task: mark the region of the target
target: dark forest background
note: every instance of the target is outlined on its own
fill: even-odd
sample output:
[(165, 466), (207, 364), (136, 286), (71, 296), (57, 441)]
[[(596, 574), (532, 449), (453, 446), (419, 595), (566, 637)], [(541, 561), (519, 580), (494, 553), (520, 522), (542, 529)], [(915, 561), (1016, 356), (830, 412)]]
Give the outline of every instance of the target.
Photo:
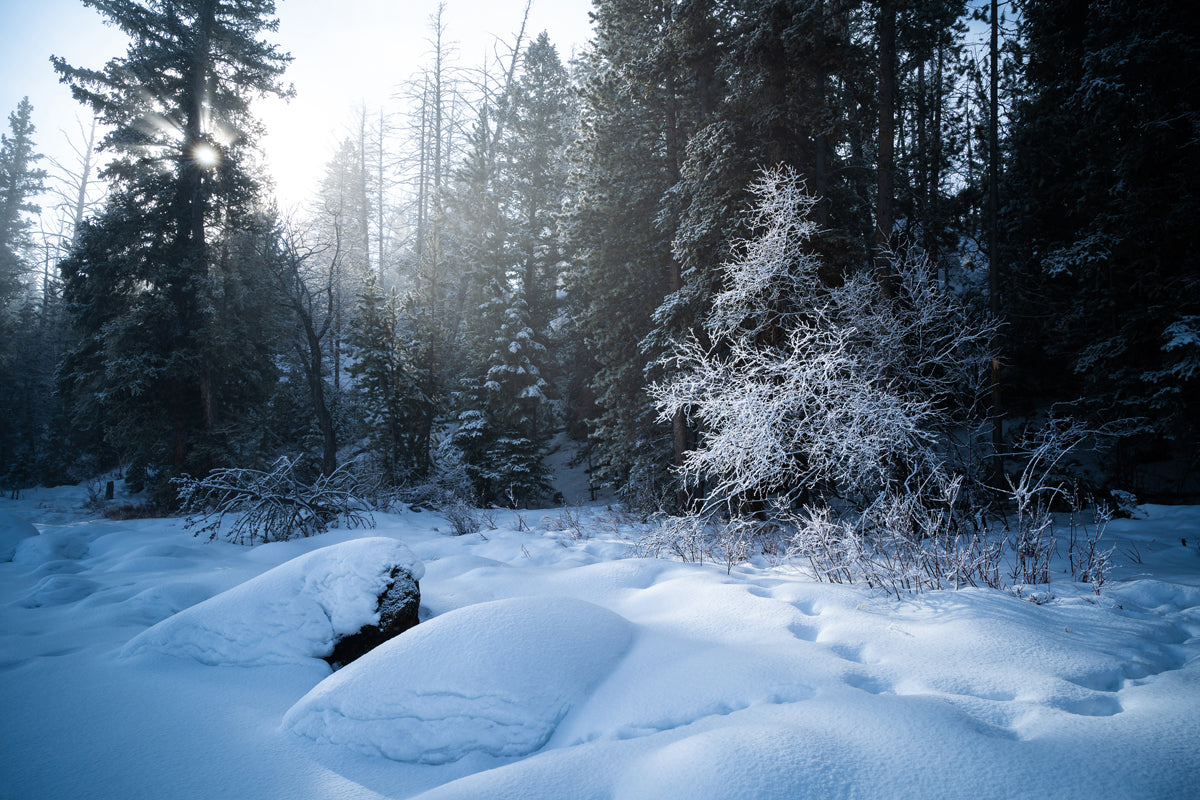
[[(287, 455), (316, 477), (348, 464), (382, 488), (442, 484), (480, 504), (530, 505), (554, 500), (547, 454), (560, 447), (628, 502), (669, 508), (698, 503), (712, 484), (687, 478), (686, 455), (715, 437), (685, 406), (665, 414), (647, 389), (677, 378), (679, 342), (725, 347), (713, 334), (714, 299), (729, 288), (727, 265), (756, 234), (752, 185), (768, 170), (789, 167), (812, 197), (810, 248), (827, 288), (870, 274), (893, 303), (903, 303), (896, 263), (921, 263), (930, 284), (998, 331), (972, 368), (977, 378), (955, 401), (983, 411), (976, 443), (995, 483), (1025, 431), (1050, 415), (1068, 415), (1095, 434), (1078, 454), (1080, 474), (1097, 492), (1120, 488), (1148, 499), (1194, 499), (1199, 492), (1200, 278), (1194, 246), (1200, 218), (1200, 24), (1190, 1), (1024, 0), (996, 5), (942, 0), (594, 0), (594, 36), (586, 51), (567, 61), (545, 34), (518, 30), (486, 65), (458, 64), (440, 13), (428, 21), (430, 50), (420, 74), (399, 77), (396, 107), (360, 110), (308, 208), (281, 214), (258, 161), (254, 100), (285, 92), (287, 56), (270, 43), (275, 11), (271, 0), (82, 0), (130, 35), (130, 48), (103, 65), (54, 64), (99, 126), (80, 138), (77, 164), (41, 160), (28, 100), (12, 111), (0, 148), (0, 484), (9, 490), (83, 480), (115, 468), (160, 508), (173, 505), (169, 478), (232, 466), (264, 467)], [(785, 346), (769, 325), (754, 333), (761, 348)]]

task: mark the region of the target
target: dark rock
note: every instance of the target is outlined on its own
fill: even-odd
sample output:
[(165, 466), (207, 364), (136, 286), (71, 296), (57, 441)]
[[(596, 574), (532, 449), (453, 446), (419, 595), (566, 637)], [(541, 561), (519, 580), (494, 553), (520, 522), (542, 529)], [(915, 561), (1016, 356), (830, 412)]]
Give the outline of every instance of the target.
[(335, 669), (350, 663), (381, 644), (418, 624), (418, 611), (420, 603), (420, 591), (418, 582), (407, 569), (397, 566), (391, 570), (391, 581), (379, 598), (378, 610), (380, 617), (379, 624), (365, 626), (357, 632), (343, 637), (336, 642), (332, 653), (326, 659)]

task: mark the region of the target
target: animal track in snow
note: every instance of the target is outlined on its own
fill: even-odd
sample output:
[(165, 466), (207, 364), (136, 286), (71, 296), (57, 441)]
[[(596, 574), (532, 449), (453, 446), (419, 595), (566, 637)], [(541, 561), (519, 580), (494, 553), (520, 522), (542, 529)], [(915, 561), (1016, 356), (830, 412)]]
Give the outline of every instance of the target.
[(816, 642), (821, 632), (820, 628), (801, 622), (794, 622), (788, 625), (788, 630), (797, 638), (804, 641), (812, 642)]
[(895, 694), (894, 686), (888, 681), (872, 676), (859, 673), (849, 673), (844, 678), (845, 683), (852, 687), (875, 695), (886, 694)]

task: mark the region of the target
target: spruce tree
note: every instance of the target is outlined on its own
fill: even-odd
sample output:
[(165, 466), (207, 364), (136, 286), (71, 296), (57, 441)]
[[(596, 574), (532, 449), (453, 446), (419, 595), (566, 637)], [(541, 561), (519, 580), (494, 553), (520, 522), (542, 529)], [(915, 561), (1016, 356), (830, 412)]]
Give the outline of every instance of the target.
[(3, 482), (17, 489), (33, 481), (43, 425), (51, 399), (42, 396), (45, 373), (52, 368), (54, 335), (41, 324), (48, 309), (46, 303), (36, 304), (26, 290), (30, 261), (32, 215), (39, 210), (33, 201), (42, 191), (45, 172), (36, 166), (39, 159), (33, 138), (35, 128), (31, 121), (32, 105), (25, 97), (9, 117), (9, 133), (0, 134), (0, 475), (9, 474)]
[(562, 260), (557, 234), (557, 220), (566, 194), (567, 172), (565, 158), (570, 112), (568, 74), (544, 31), (528, 46), (521, 63), (521, 72), (511, 91), (502, 149), (502, 188), (509, 225), (508, 242), (509, 258), (517, 264), (519, 281), (536, 330), (542, 333), (557, 311), (556, 293)]
[(406, 314), (396, 293), (383, 291), (371, 278), (360, 290), (357, 308), (351, 322), (347, 343), (351, 361), (349, 370), (360, 410), (366, 421), (369, 449), (385, 479), (395, 485), (426, 476), (429, 470), (430, 430), (436, 409), (421, 389), (428, 382), (421, 372), (420, 352), (415, 349), (411, 316)]
[(34, 201), (42, 191), (46, 173), (36, 165), (41, 156), (37, 154), (33, 138), (35, 128), (31, 120), (32, 106), (27, 98), (23, 98), (9, 117), (9, 133), (0, 134), (0, 315), (21, 295), (24, 279), (29, 269), (28, 249), (31, 245), (30, 231), (32, 224), (31, 215), (39, 210)]
[(206, 296), (220, 238), (245, 225), (259, 188), (249, 168), (257, 126), (248, 110), (252, 96), (287, 93), (278, 80), (289, 58), (259, 36), (276, 28), (273, 0), (82, 0), (130, 37), (127, 52), (98, 69), (73, 66), (56, 57), (51, 59), (63, 82), (112, 129), (100, 145), (114, 157), (106, 172), (115, 188), (103, 214), (84, 227), (75, 250), (62, 267), (67, 299), (81, 342), (68, 359), (63, 384), (73, 391), (79, 423), (97, 425), (111, 444), (122, 449), (135, 472), (205, 472), (222, 459), (218, 430), (225, 400), (221, 390), (244, 365), (220, 363), (210, 344), (213, 319)]
[(482, 384), (474, 384), (469, 392), (470, 404), (460, 415), (454, 443), (462, 451), (469, 476), (473, 482), (480, 501), (511, 503), (522, 506), (531, 504), (548, 491), (548, 473), (542, 461), (547, 445), (548, 387), (536, 363), (543, 360), (545, 348), (538, 342), (530, 325), (530, 312), (519, 287), (514, 293), (500, 328), (492, 338), (493, 349), (486, 363), (486, 377)]
[(1012, 228), (1006, 237), (1021, 244), (1014, 267), (1010, 305), (1018, 349), (1013, 363), (1025, 380), (1021, 394), (1069, 401), (1081, 396), (1094, 421), (1133, 420), (1123, 449), (1127, 469), (1173, 451), (1193, 460), (1200, 419), (1200, 270), (1193, 239), (1200, 210), (1200, 153), (1195, 136), (1200, 124), (1200, 30), (1192, 5), (1178, 0), (1161, 4), (1054, 2), (1028, 0), (1021, 7), (1027, 40), (1027, 99), (1018, 106), (1010, 184)]
[(571, 265), (566, 281), (577, 354), (569, 396), (592, 399), (594, 406), (581, 410), (589, 428), (592, 460), (599, 483), (657, 494), (668, 480), (667, 467), (682, 456), (681, 442), (672, 427), (659, 425), (646, 394), (645, 366), (656, 359), (657, 352), (644, 352), (642, 342), (654, 327), (652, 315), (664, 298), (682, 286), (680, 267), (669, 246), (678, 217), (666, 200), (678, 178), (684, 140), (680, 128), (680, 110), (686, 105), (678, 90), (683, 69), (667, 47), (675, 2), (645, 4), (616, 0), (600, 0), (595, 7), (595, 39), (584, 64), (578, 141), (572, 151), (571, 191), (577, 197), (566, 213), (565, 230)]

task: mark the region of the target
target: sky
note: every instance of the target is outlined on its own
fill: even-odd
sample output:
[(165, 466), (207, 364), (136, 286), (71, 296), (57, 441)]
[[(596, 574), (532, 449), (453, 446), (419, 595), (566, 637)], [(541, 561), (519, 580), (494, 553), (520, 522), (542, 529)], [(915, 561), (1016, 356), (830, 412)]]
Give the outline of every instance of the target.
[[(286, 207), (303, 202), (311, 193), (326, 161), (332, 157), (336, 143), (349, 132), (356, 108), (377, 109), (388, 101), (398, 84), (416, 72), (429, 52), (430, 19), (438, 0), (276, 0), (280, 30), (270, 39), (295, 58), (284, 77), (296, 87), (296, 97), (290, 101), (265, 100), (256, 111), (268, 130), (262, 143), (281, 203)], [(48, 59), (57, 54), (76, 66), (101, 68), (109, 59), (123, 54), (127, 42), (119, 30), (104, 25), (99, 14), (76, 0), (0, 0), (0, 110), (7, 131), (7, 117), (25, 95), (33, 103), (37, 147), (42, 153), (72, 164), (68, 137), (80, 142), (79, 126), (91, 116), (73, 100), (67, 87), (59, 83)], [(519, 27), (526, 0), (446, 0), (447, 39), (455, 45), (457, 65), (470, 68), (482, 62), (497, 40), (511, 41)], [(546, 30), (564, 61), (590, 37), (590, 0), (533, 0), (526, 37)]]

